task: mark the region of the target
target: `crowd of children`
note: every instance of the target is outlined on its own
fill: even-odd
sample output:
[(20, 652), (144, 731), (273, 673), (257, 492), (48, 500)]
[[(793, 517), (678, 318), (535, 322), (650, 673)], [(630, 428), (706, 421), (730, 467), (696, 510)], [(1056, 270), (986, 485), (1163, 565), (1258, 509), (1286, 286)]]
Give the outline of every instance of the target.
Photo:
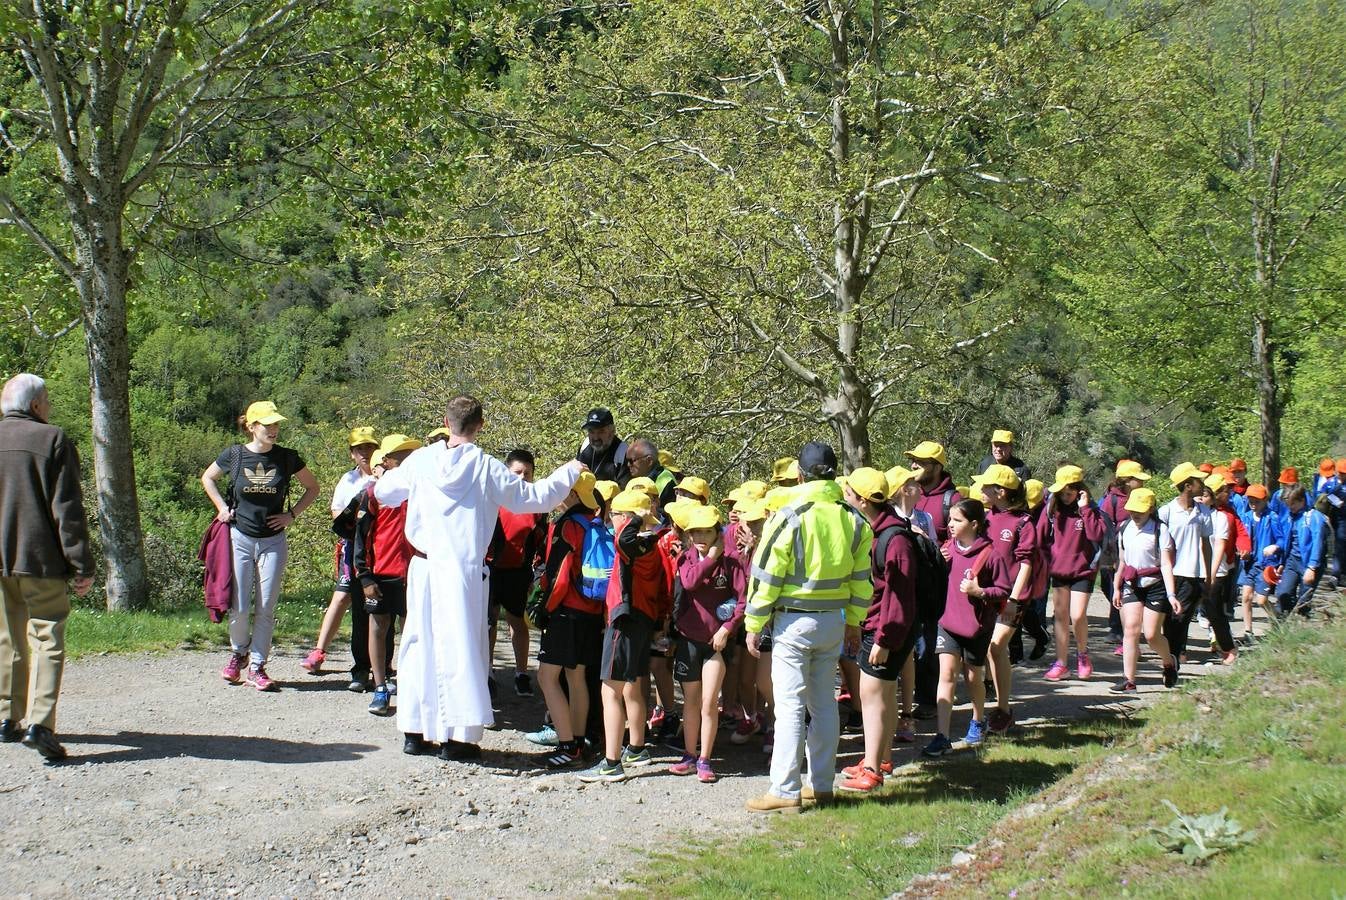
[[(795, 458), (778, 459), (768, 481), (746, 481), (715, 504), (706, 480), (682, 473), (649, 439), (584, 445), (597, 466), (616, 449), (626, 470), (608, 465), (604, 480), (585, 470), (553, 515), (501, 513), (488, 553), (491, 645), (502, 613), (513, 652), (515, 693), (533, 697), (529, 666), (530, 629), (541, 630), (536, 669), (546, 720), (527, 740), (544, 747), (539, 766), (574, 771), (584, 781), (621, 781), (631, 768), (652, 765), (651, 744), (663, 743), (680, 753), (669, 772), (715, 782), (716, 741), (724, 730), (734, 745), (759, 739), (768, 754), (774, 742), (771, 612), (749, 604), (768, 575), (780, 528), (814, 504), (837, 503), (853, 520), (854, 547), (870, 546), (863, 615), (856, 641), (845, 641), (834, 666), (847, 730), (864, 732), (864, 758), (841, 772), (841, 790), (865, 793), (879, 788), (892, 770), (893, 743), (914, 743), (917, 718), (935, 720), (922, 757), (937, 758), (953, 749), (953, 710), (958, 681), (964, 681), (972, 712), (962, 742), (972, 748), (1014, 726), (1014, 665), (1056, 651), (1044, 679), (1091, 678), (1087, 607), (1096, 586), (1109, 598), (1123, 677), (1111, 690), (1123, 696), (1137, 692), (1142, 636), (1159, 663), (1158, 680), (1170, 688), (1179, 680), (1194, 617), (1208, 630), (1215, 661), (1232, 665), (1239, 653), (1229, 622), (1241, 614), (1245, 646), (1254, 642), (1254, 606), (1262, 606), (1268, 620), (1311, 613), (1316, 592), (1346, 558), (1346, 459), (1324, 460), (1310, 486), (1287, 467), (1274, 488), (1248, 482), (1246, 463), (1177, 465), (1167, 478), (1175, 497), (1161, 506), (1143, 465), (1124, 459), (1098, 501), (1079, 466), (1064, 462), (1045, 485), (1014, 454), (1014, 434), (996, 430), (989, 454), (968, 487), (955, 486), (942, 445), (923, 440), (887, 471), (867, 467), (834, 477), (841, 489), (814, 490)], [(380, 508), (372, 485), (423, 443), (400, 433), (379, 440), (364, 426), (350, 432), (351, 471), (342, 476), (330, 504), (337, 540), (335, 592), (316, 645), (301, 666), (316, 676), (347, 606), (353, 618), (351, 691), (372, 692), (369, 712), (389, 716), (395, 703), (394, 619), (406, 615), (406, 572), (414, 550), (403, 535), (404, 508)], [(517, 449), (505, 461), (511, 472), (531, 482), (533, 455)], [(435, 752), (426, 741), (409, 734), (403, 748), (410, 753)], [(596, 409), (585, 426), (611, 427), (611, 415)], [(803, 797), (827, 794), (816, 780)]]

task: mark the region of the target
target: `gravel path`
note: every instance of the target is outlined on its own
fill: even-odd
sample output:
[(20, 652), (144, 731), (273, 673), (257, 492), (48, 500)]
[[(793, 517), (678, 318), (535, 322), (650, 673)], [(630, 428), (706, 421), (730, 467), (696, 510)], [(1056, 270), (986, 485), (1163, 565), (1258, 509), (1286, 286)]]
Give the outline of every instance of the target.
[[(67, 667), (59, 733), (73, 759), (61, 767), (43, 767), (36, 754), (18, 745), (0, 745), (0, 895), (72, 896), (141, 894), (187, 896), (315, 895), (341, 891), (356, 896), (570, 896), (619, 887), (650, 849), (673, 850), (693, 825), (700, 836), (737, 834), (765, 825), (743, 809), (744, 800), (766, 789), (766, 759), (757, 741), (733, 748), (723, 732), (717, 752), (722, 780), (712, 786), (668, 775), (657, 764), (626, 783), (583, 785), (572, 775), (538, 770), (535, 749), (521, 737), (541, 723), (542, 698), (518, 699), (505, 687), (498, 730), (486, 734), (487, 764), (472, 766), (403, 755), (394, 722), (367, 714), (367, 697), (347, 693), (340, 652), (328, 658), (335, 673), (317, 679), (302, 672), (297, 651), (278, 655), (269, 668), (284, 688), (275, 695), (224, 685), (216, 674), (222, 654), (184, 652), (161, 656), (108, 656), (82, 660)], [(1115, 712), (1119, 706), (1106, 689), (1117, 677), (1121, 661), (1102, 646), (1102, 598), (1093, 602), (1096, 674), (1092, 680), (1049, 684), (1039, 677), (1049, 658), (1016, 671), (1016, 709), (1030, 721)], [(1143, 660), (1142, 699), (1159, 691), (1157, 664)], [(842, 764), (856, 760), (863, 741), (857, 736), (843, 739)], [(902, 749), (896, 762), (909, 762), (915, 750)], [(966, 712), (955, 712), (955, 730), (966, 723)]]

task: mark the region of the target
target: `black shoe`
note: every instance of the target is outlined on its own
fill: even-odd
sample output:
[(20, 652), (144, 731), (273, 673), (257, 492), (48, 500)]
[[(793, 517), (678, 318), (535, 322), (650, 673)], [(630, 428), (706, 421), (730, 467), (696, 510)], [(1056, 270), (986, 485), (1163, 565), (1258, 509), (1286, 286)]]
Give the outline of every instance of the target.
[(1163, 669), (1163, 683), (1166, 688), (1171, 688), (1175, 686), (1178, 680), (1178, 670), (1176, 666), (1168, 666)]
[(1050, 641), (1045, 636), (1035, 639), (1034, 645), (1028, 656), (1028, 659), (1034, 661), (1041, 659), (1045, 654)]
[(21, 741), (23, 734), (22, 726), (16, 720), (5, 719), (0, 722), (0, 743), (15, 743)]
[(1116, 683), (1109, 689), (1111, 693), (1118, 694), (1129, 694), (1133, 695), (1137, 693), (1137, 686), (1134, 682), (1124, 678)]
[(59, 743), (51, 730), (43, 726), (37, 725), (31, 725), (27, 730), (22, 739), (24, 745), (34, 749), (48, 761), (53, 763), (65, 760), (68, 755), (63, 746)]
[(348, 691), (355, 693), (365, 693), (373, 690), (373, 686), (370, 672), (366, 671), (352, 671), (351, 675), (351, 679), (347, 687)]
[(421, 734), (408, 733), (404, 735), (404, 741), (402, 749), (404, 754), (416, 756), (421, 755), (432, 755), (435, 751), (433, 744), (425, 740)]
[(842, 728), (842, 732), (846, 734), (855, 734), (862, 733), (864, 729), (863, 714), (858, 710), (852, 709), (847, 716)]
[(534, 691), (530, 677), (527, 672), (519, 672), (515, 674), (514, 687), (516, 695), (520, 697), (534, 697)]
[(935, 704), (917, 703), (913, 710), (912, 718), (921, 721), (932, 719), (936, 717), (937, 709)]
[(482, 757), (482, 752), (479, 745), (449, 740), (443, 743), (438, 757), (445, 761), (464, 762), (480, 761)]

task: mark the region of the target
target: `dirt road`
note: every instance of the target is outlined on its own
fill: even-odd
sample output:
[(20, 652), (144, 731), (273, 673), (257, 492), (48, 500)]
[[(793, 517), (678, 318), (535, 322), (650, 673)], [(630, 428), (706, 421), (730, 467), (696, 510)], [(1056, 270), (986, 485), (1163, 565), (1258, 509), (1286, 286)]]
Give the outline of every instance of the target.
[[(269, 667), (284, 689), (272, 695), (223, 684), (217, 675), (222, 655), (187, 652), (161, 656), (111, 656), (82, 660), (68, 667), (58, 732), (73, 757), (65, 766), (44, 768), (36, 754), (18, 745), (0, 745), (0, 895), (68, 896), (149, 895), (200, 896), (315, 895), (342, 891), (354, 896), (465, 896), (578, 895), (622, 884), (650, 848), (673, 850), (692, 825), (699, 835), (733, 835), (765, 824), (743, 809), (743, 800), (765, 790), (767, 760), (757, 740), (736, 748), (720, 737), (717, 785), (667, 775), (658, 764), (623, 784), (583, 786), (572, 774), (545, 773), (521, 733), (541, 724), (542, 699), (519, 699), (505, 686), (498, 730), (486, 734), (487, 764), (472, 766), (402, 755), (394, 721), (367, 714), (367, 697), (348, 694), (340, 671), (319, 679), (303, 674), (295, 652), (280, 654)], [(1108, 691), (1120, 664), (1102, 644), (1102, 620), (1095, 617), (1095, 678), (1051, 685), (1040, 678), (1048, 658), (1018, 671), (1016, 709), (1037, 719), (1095, 715), (1118, 708)], [(1143, 677), (1142, 697), (1162, 691), (1152, 660)], [(863, 744), (858, 736), (843, 738), (843, 764), (854, 762)], [(347, 662), (335, 653), (327, 665), (339, 671)], [(899, 765), (915, 757), (910, 747), (899, 752)], [(966, 726), (966, 712), (955, 713), (955, 730)], [(501, 643), (497, 672), (507, 681)], [(1101, 597), (1090, 611), (1102, 615)], [(663, 750), (665, 765), (677, 756)]]

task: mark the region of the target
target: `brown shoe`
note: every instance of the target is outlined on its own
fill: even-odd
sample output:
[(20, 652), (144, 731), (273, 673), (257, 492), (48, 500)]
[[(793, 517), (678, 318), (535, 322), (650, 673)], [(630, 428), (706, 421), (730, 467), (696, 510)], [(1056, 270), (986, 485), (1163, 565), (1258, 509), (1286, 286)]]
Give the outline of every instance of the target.
[(798, 799), (787, 799), (769, 793), (747, 800), (746, 807), (749, 811), (763, 813), (799, 813), (802, 808), (802, 801)]
[(818, 793), (811, 787), (806, 785), (801, 788), (801, 799), (806, 805), (823, 807), (832, 805), (835, 799), (835, 793), (830, 791)]

